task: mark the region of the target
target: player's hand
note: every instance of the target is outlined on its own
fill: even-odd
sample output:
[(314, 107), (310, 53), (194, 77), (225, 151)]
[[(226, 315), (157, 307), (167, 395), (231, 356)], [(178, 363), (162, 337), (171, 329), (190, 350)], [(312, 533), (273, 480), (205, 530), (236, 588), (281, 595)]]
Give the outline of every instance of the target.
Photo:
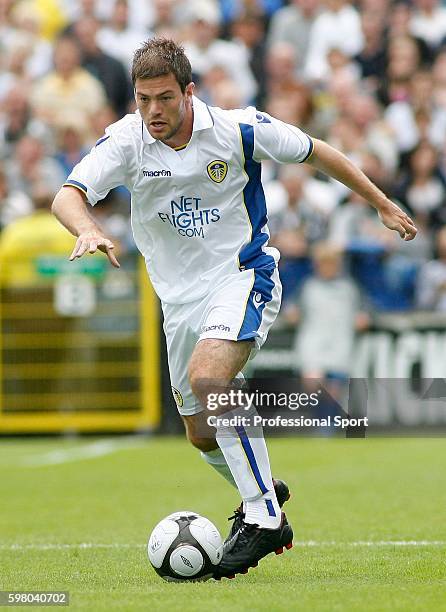
[(379, 210), (378, 213), (380, 219), (385, 226), (390, 229), (398, 232), (401, 238), (406, 241), (414, 239), (417, 233), (417, 230), (412, 219), (394, 203), (388, 200), (387, 205)]
[(74, 248), (70, 256), (70, 261), (83, 256), (87, 252), (92, 254), (99, 250), (106, 254), (111, 264), (116, 268), (120, 268), (120, 264), (117, 259), (113, 251), (114, 247), (113, 242), (96, 232), (91, 231), (80, 234), (77, 240)]

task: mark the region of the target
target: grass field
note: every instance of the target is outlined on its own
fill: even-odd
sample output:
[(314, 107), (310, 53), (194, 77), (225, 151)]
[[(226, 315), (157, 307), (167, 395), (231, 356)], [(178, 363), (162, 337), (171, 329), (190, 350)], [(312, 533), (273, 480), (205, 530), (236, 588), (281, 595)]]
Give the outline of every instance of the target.
[(256, 569), (233, 580), (192, 584), (164, 584), (151, 568), (146, 557), (145, 544), (153, 525), (170, 512), (190, 508), (212, 519), (225, 537), (228, 527), (226, 519), (239, 502), (235, 491), (203, 462), (196, 451), (178, 438), (105, 438), (73, 440), (0, 440), (0, 590), (70, 590), (71, 610), (158, 610), (162, 611), (225, 610), (230, 611), (287, 610), (405, 610), (446, 610), (446, 444), (442, 439), (300, 440), (271, 440), (270, 451), (274, 474), (288, 481), (294, 495), (285, 508), (295, 533), (295, 547), (281, 556), (268, 556)]

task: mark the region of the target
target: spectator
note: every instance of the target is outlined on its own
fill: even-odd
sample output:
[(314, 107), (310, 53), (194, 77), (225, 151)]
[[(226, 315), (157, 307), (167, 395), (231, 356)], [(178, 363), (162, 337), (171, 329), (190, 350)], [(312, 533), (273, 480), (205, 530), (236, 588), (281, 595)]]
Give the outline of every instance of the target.
[(318, 379), (322, 381), (335, 378), (343, 380), (349, 376), (352, 363), (353, 343), (356, 331), (367, 328), (369, 319), (367, 313), (362, 310), (360, 293), (354, 282), (343, 274), (343, 265), (342, 252), (335, 246), (327, 242), (320, 242), (311, 250), (315, 274), (305, 282), (295, 304), (289, 304), (284, 316), (291, 322), (298, 322), (298, 329), (295, 346), (296, 364), (304, 379)]
[(358, 81), (360, 77), (360, 71), (356, 63), (338, 47), (332, 47), (327, 51), (327, 55), (326, 57), (328, 66), (327, 73), (327, 80), (335, 76), (340, 76), (341, 78), (344, 74), (347, 78), (349, 77), (353, 80)]
[(254, 2), (251, 0), (218, 0), (223, 23), (229, 23), (236, 19), (247, 9), (255, 7), (262, 15), (266, 23), (273, 14), (283, 6), (285, 0), (254, 0)]
[(136, 28), (129, 23), (129, 8), (127, 0), (116, 0), (113, 6), (113, 11), (109, 22), (99, 30), (97, 38), (97, 43), (104, 53), (108, 54), (121, 62), (130, 73), (134, 50), (139, 47), (142, 41), (148, 37), (148, 33)]
[(386, 54), (386, 49), (383, 44), (385, 23), (381, 16), (374, 11), (366, 11), (361, 16), (361, 27), (364, 40), (364, 44), (362, 49), (354, 58), (360, 69), (360, 75), (366, 84), (369, 90), (374, 91), (378, 88), (379, 81), (385, 76), (387, 59)]
[(29, 57), (31, 49), (26, 38), (19, 34), (13, 40), (3, 56), (3, 70), (0, 74), (0, 101), (5, 97), (12, 88), (20, 85), (29, 89), (31, 86), (31, 79), (27, 71), (27, 61)]
[(54, 157), (60, 166), (65, 178), (69, 175), (76, 164), (85, 156), (88, 151), (86, 146), (87, 134), (87, 126), (84, 122), (85, 120), (83, 115), (74, 115), (72, 113), (60, 118), (56, 127), (57, 141), (57, 151)]
[[(344, 106), (344, 111), (347, 118), (360, 132), (363, 136), (363, 143), (362, 148), (376, 156), (381, 162), (390, 178), (394, 178), (394, 174), (399, 160), (398, 150), (395, 144), (395, 140), (394, 135), (388, 124), (381, 117), (381, 110), (375, 98), (370, 94), (354, 92), (347, 100)], [(386, 188), (383, 184), (381, 188)]]
[(350, 1), (344, 0), (326, 0), (324, 9), (316, 18), (310, 30), (307, 56), (304, 69), (306, 77), (316, 83), (326, 81), (329, 70), (327, 56), (330, 49), (337, 48), (344, 52), (348, 57), (355, 57), (363, 48), (363, 38), (359, 14)]
[(436, 52), (446, 35), (446, 8), (437, 0), (414, 0), (415, 8), (410, 21), (410, 29), (413, 35), (423, 40), (427, 45), (433, 54)]
[(236, 20), (232, 23), (231, 32), (233, 36), (232, 41), (242, 47), (247, 55), (250, 69), (257, 83), (257, 96), (254, 101), (256, 106), (262, 107), (265, 98), (266, 92), (265, 71), (264, 67), (265, 59), (265, 46), (264, 42), (265, 32), (263, 20), (257, 12), (253, 11), (246, 11), (238, 16)]
[[(74, 23), (83, 17), (95, 17), (100, 23), (105, 24), (111, 20), (115, 7), (115, 0), (61, 0), (64, 5), (64, 9), (69, 18), (70, 24)], [(127, 0), (127, 5), (128, 13), (127, 17), (129, 29), (140, 31), (144, 36), (154, 20), (154, 10), (152, 0)], [(176, 0), (177, 3), (182, 0)]]
[(386, 109), (384, 115), (387, 122), (393, 131), (398, 148), (401, 153), (406, 153), (415, 148), (423, 136), (429, 140), (434, 146), (441, 147), (445, 144), (446, 126), (446, 108), (436, 104), (433, 89), (433, 79), (431, 74), (425, 70), (407, 74), (407, 88), (403, 98), (390, 104)]
[(415, 41), (423, 64), (430, 64), (433, 60), (432, 52), (424, 40), (414, 35), (411, 28), (411, 20), (413, 11), (410, 3), (405, 0), (396, 0), (395, 4), (391, 8), (387, 20), (387, 44), (395, 38), (402, 37), (408, 37)]
[(242, 105), (242, 101), (236, 86), (229, 78), (219, 80), (214, 86), (212, 93), (212, 105), (219, 107), (226, 110), (230, 110), (236, 108), (240, 108)]
[(29, 5), (32, 12), (37, 11), (40, 23), (42, 37), (52, 42), (56, 39), (66, 25), (66, 16), (63, 11), (61, 4), (59, 0), (27, 0), (29, 1), (24, 3)]
[(368, 206), (367, 202), (356, 194), (350, 193), (347, 202), (343, 205), (335, 209), (330, 219), (330, 225), (328, 235), (328, 240), (343, 250), (349, 250), (356, 249), (381, 253), (386, 251), (392, 248), (395, 242), (392, 235), (385, 231), (381, 231), (381, 224), (375, 211)]
[(74, 23), (74, 32), (79, 42), (82, 54), (82, 66), (101, 82), (105, 90), (107, 98), (120, 118), (127, 112), (129, 104), (133, 97), (133, 91), (129, 77), (122, 63), (118, 60), (103, 52), (99, 47), (97, 43), (97, 36), (99, 28), (99, 23), (94, 17), (85, 17)]
[(329, 230), (329, 240), (344, 249), (348, 257), (351, 274), (358, 283), (374, 308), (378, 310), (407, 310), (412, 307), (417, 267), (419, 263), (417, 256), (413, 257), (406, 251), (395, 251), (399, 247), (393, 237), (386, 232), (381, 231), (379, 219), (375, 212), (370, 208), (364, 200), (352, 193), (346, 204), (336, 209), (332, 217)]
[(437, 311), (446, 313), (446, 225), (437, 233), (436, 242), (437, 257), (424, 265), (421, 269), (418, 277), (417, 294), (417, 306), (422, 309)]
[(257, 93), (257, 85), (249, 65), (249, 55), (248, 50), (232, 41), (226, 41), (218, 38), (220, 23), (220, 15), (217, 7), (202, 0), (195, 0), (191, 5), (189, 11), (190, 24), (189, 37), (185, 44), (185, 49), (193, 67), (193, 73), (197, 76), (199, 81), (207, 71), (215, 67), (223, 69), (228, 77), (235, 83), (242, 97), (244, 106), (252, 103)]
[(275, 200), (275, 211), (272, 215), (269, 207), (269, 224), (273, 243), (280, 237), (280, 233), (285, 230), (304, 227), (307, 240), (312, 243), (326, 238), (329, 219), (337, 205), (337, 197), (334, 187), (327, 181), (322, 181), (316, 177), (314, 169), (310, 166), (285, 165), (280, 167), (278, 180), (267, 184), (267, 193), (273, 191)]
[(226, 83), (231, 83), (233, 88), (236, 90), (235, 95), (242, 106), (246, 104), (240, 93), (238, 92), (235, 84), (231, 78), (228, 71), (222, 65), (215, 65), (209, 67), (202, 75), (200, 79), (200, 97), (208, 104), (212, 106), (218, 106), (216, 99), (216, 94), (221, 87)]
[(28, 49), (28, 54), (26, 60), (26, 73), (32, 79), (36, 79), (45, 75), (52, 67), (52, 44), (42, 36), (42, 16), (36, 5), (26, 2), (20, 2), (15, 5), (13, 12), (14, 23), (17, 29), (26, 41)]
[(277, 43), (268, 49), (265, 63), (266, 75), (266, 85), (269, 96), (273, 97), (277, 95), (288, 94), (302, 86), (298, 79), (294, 51), (292, 46), (288, 43)]
[(419, 46), (414, 38), (407, 36), (400, 36), (391, 39), (387, 50), (388, 60), (387, 71), (384, 79), (378, 91), (378, 95), (381, 102), (386, 106), (395, 102), (408, 102), (410, 95), (410, 86), (411, 78), (420, 66), (420, 55)]
[(50, 191), (45, 183), (38, 182), (33, 184), (31, 190), (34, 209), (32, 213), (12, 222), (5, 228), (0, 236), (0, 279), (3, 286), (12, 287), (35, 287), (42, 283), (42, 279), (38, 274), (35, 263), (36, 258), (46, 253), (66, 257), (66, 253), (71, 251), (74, 246), (74, 240), (70, 233), (57, 222), (50, 210), (54, 192)]
[(45, 142), (49, 140), (50, 136), (44, 123), (33, 117), (29, 103), (28, 96), (25, 88), (18, 84), (10, 89), (3, 102), (3, 113), (0, 113), (0, 158), (7, 159), (13, 156), (16, 144), (26, 133), (34, 136)]
[(155, 36), (160, 36), (167, 31), (174, 31), (181, 23), (181, 3), (176, 0), (154, 0), (153, 5), (153, 9), (154, 13), (153, 18), (153, 22), (151, 28)]
[(11, 41), (10, 37), (13, 35), (14, 30), (14, 26), (12, 16), (12, 11), (14, 4), (14, 0), (0, 0), (0, 49), (3, 50), (8, 47)]
[(90, 129), (88, 134), (89, 138), (88, 146), (93, 146), (98, 140), (104, 136), (105, 130), (109, 125), (117, 121), (118, 118), (113, 108), (109, 105), (104, 105), (97, 113), (90, 117)]
[(57, 118), (60, 113), (75, 112), (82, 112), (87, 120), (105, 104), (106, 100), (105, 92), (100, 82), (82, 67), (80, 63), (81, 59), (79, 47), (71, 37), (63, 37), (55, 44), (54, 55), (54, 70), (45, 77), (37, 82), (31, 94), (31, 102), (37, 116), (51, 125), (57, 122)]
[(330, 215), (337, 202), (334, 190), (329, 183), (317, 180), (313, 175), (312, 169), (308, 166), (285, 165), (280, 167), (278, 181), (268, 183), (266, 187), (266, 197), (268, 204), (269, 225), (271, 234), (271, 244), (277, 247), (281, 253), (279, 268), (283, 285), (283, 298), (285, 302), (309, 274), (311, 269), (308, 257), (308, 244), (326, 237), (328, 221)]
[(93, 17), (102, 20), (106, 20), (102, 7), (105, 3), (110, 4), (107, 0), (62, 0), (63, 9), (65, 14), (67, 17), (70, 24), (66, 29), (66, 33), (72, 33), (72, 24), (83, 17)]
[(396, 195), (411, 212), (416, 219), (422, 220), (431, 227), (437, 227), (446, 223), (445, 203), (446, 199), (446, 180), (440, 168), (438, 151), (427, 141), (422, 141), (411, 154), (409, 158), (409, 169), (402, 183), (396, 190)]
[(391, 3), (401, 1), (399, 0), (360, 0), (354, 4), (358, 7), (360, 14), (373, 13), (376, 17), (378, 19), (384, 22), (388, 19), (388, 14), (391, 9)]
[(289, 6), (284, 7), (276, 12), (273, 16), (271, 22), (267, 42), (268, 48), (283, 42), (293, 46), (295, 55), (295, 64), (299, 73), (302, 74), (306, 60), (311, 28), (312, 28), (314, 21), (319, 12), (319, 0), (292, 0)]
[(432, 94), (434, 106), (444, 108), (446, 108), (446, 49), (443, 49), (437, 56), (433, 64), (432, 68), (433, 90)]
[(24, 193), (31, 197), (32, 188), (34, 184), (39, 183), (47, 186), (47, 189), (55, 193), (63, 182), (65, 177), (58, 163), (53, 159), (45, 154), (44, 147), (41, 141), (37, 138), (29, 135), (24, 135), (16, 146), (14, 157), (6, 162), (5, 166), (11, 190)]
[(3, 168), (0, 165), (0, 236), (1, 234), (1, 230), (14, 221), (19, 218), (30, 214), (33, 210), (33, 206), (30, 198), (20, 191), (12, 191), (10, 188), (7, 175)]

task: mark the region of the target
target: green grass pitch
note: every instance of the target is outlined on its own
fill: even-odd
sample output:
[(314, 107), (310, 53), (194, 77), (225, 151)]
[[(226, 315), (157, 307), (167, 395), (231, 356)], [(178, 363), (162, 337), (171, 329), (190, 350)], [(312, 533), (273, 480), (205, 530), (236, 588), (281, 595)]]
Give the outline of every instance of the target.
[(273, 439), (269, 444), (273, 474), (289, 482), (293, 495), (285, 508), (295, 533), (295, 548), (279, 556), (270, 555), (246, 575), (219, 582), (180, 584), (163, 583), (150, 566), (144, 549), (151, 529), (163, 516), (180, 509), (194, 510), (213, 520), (225, 537), (229, 526), (226, 519), (239, 502), (236, 492), (216, 474), (182, 438), (159, 438), (145, 439), (121, 438), (66, 440), (1, 440), (0, 445), (0, 590), (70, 590), (70, 610), (114, 610), (207, 611), (211, 610), (246, 611), (319, 610), (323, 611), (446, 610), (446, 447), (443, 439), (376, 439), (356, 440), (314, 439)]

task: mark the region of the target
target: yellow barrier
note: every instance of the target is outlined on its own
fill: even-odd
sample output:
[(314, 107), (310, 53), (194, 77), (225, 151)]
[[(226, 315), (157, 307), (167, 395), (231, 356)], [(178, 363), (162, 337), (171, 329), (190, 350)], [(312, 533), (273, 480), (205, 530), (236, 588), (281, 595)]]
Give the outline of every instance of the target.
[[(68, 263), (66, 257), (52, 256), (38, 257), (32, 261), (23, 255), (13, 260), (3, 257), (0, 262), (2, 269), (7, 271), (0, 283), (0, 433), (88, 431), (132, 431), (154, 429), (160, 422), (159, 322), (157, 302), (146, 273), (144, 263), (139, 257), (123, 258), (121, 270), (112, 269), (102, 254)], [(20, 275), (14, 274), (14, 268), (22, 270), (24, 265), (33, 266), (33, 282), (20, 283)]]

